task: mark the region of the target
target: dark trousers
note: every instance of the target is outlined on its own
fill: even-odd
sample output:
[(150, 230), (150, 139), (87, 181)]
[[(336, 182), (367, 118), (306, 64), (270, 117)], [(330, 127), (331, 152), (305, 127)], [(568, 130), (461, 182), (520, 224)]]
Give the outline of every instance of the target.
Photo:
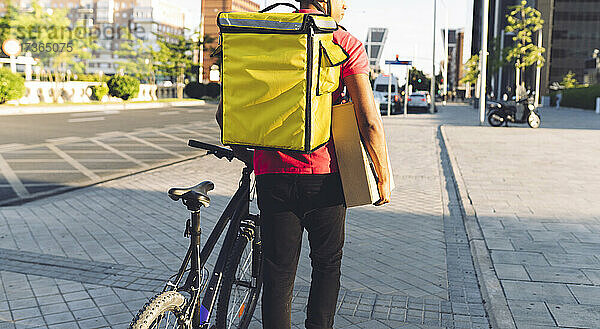
[(340, 286), (340, 271), (345, 231), (345, 220), (346, 208), (339, 173), (323, 175), (270, 174), (257, 176), (258, 205), (260, 209), (263, 232), (263, 244), (264, 258), (263, 265), (264, 277), (262, 301), (262, 317), (264, 329), (286, 329), (291, 327), (291, 305), (294, 283), (301, 246), (303, 230), (307, 229), (310, 248), (310, 254), (312, 269), (312, 278), (305, 325), (307, 329), (328, 329), (333, 328), (334, 315)]

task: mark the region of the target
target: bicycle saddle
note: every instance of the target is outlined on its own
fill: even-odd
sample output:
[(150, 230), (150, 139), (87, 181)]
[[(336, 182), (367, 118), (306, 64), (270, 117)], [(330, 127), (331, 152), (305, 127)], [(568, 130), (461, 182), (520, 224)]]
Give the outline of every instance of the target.
[(187, 200), (191, 200), (200, 202), (203, 206), (208, 207), (210, 203), (210, 199), (208, 195), (208, 191), (214, 190), (214, 184), (210, 181), (204, 181), (195, 186), (187, 188), (171, 188), (168, 192), (169, 197), (173, 200), (177, 201), (181, 199)]

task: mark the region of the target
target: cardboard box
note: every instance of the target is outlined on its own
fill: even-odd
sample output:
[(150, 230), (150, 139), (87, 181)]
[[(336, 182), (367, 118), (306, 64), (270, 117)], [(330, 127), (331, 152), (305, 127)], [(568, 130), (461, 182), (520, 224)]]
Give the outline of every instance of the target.
[[(354, 207), (376, 203), (380, 198), (377, 186), (377, 181), (375, 171), (370, 159), (361, 139), (352, 102), (345, 104), (334, 106), (332, 114), (332, 134), (335, 145), (336, 155), (347, 207)], [(388, 156), (388, 167), (390, 171), (391, 183), (391, 189), (394, 188), (393, 176), (391, 172), (392, 168)]]

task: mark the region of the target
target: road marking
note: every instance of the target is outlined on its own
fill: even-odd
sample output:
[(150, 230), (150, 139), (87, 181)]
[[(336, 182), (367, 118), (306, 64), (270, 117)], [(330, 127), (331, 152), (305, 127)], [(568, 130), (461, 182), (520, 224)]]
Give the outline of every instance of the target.
[(22, 198), (28, 197), (30, 194), (25, 187), (22, 182), (3, 157), (0, 154), (0, 170), (17, 195)]
[(157, 114), (162, 115), (174, 115), (179, 114), (179, 112), (171, 111), (167, 112), (160, 112)]
[(96, 121), (102, 121), (106, 119), (103, 117), (90, 117), (88, 118), (83, 118), (69, 119), (68, 122), (71, 123), (87, 122)]
[(117, 110), (107, 110), (105, 111), (86, 112), (80, 113), (74, 113), (69, 116), (74, 117), (91, 117), (101, 115), (103, 114), (108, 115), (118, 114), (121, 112)]
[(91, 141), (104, 148), (118, 155), (127, 160), (137, 164), (143, 167), (149, 166), (143, 162), (136, 159), (123, 152), (116, 149), (111, 146), (104, 143), (96, 139), (92, 138)]
[(174, 127), (174, 128), (191, 133), (193, 139), (195, 135), (196, 136), (206, 138), (212, 141), (213, 140), (216, 138), (220, 138), (218, 137), (212, 136), (196, 131), (180, 127)]
[(54, 145), (50, 144), (45, 145), (55, 153), (66, 161), (80, 172), (89, 177), (90, 179), (95, 180), (99, 180), (100, 176), (97, 175), (93, 172), (63, 151)]
[(176, 156), (180, 158), (184, 158), (184, 156), (155, 144), (142, 139), (137, 137), (130, 134), (125, 134), (127, 137), (138, 142), (149, 146), (166, 153)]
[(0, 145), (0, 152), (9, 151), (20, 148), (26, 146), (25, 144), (12, 143), (10, 144), (4, 144)]
[(126, 133), (119, 131), (112, 131), (110, 132), (98, 133), (96, 136), (100, 138), (117, 137), (124, 137), (122, 136)]
[(171, 135), (168, 134), (157, 130), (153, 131), (158, 134), (174, 140), (181, 141), (187, 144), (188, 140)]
[(74, 136), (70, 136), (72, 137), (63, 137), (59, 138), (47, 139), (46, 142), (54, 144), (61, 143), (71, 143), (78, 142), (84, 140), (83, 138)]

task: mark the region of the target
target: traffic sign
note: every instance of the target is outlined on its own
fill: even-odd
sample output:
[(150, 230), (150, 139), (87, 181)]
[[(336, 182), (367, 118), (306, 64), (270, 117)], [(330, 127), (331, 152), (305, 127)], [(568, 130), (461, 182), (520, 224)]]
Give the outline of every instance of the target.
[(386, 60), (385, 63), (387, 65), (412, 65), (412, 61), (408, 61), (392, 60)]
[(5, 54), (9, 56), (17, 56), (21, 51), (21, 45), (19, 41), (15, 39), (8, 39), (4, 41), (2, 45), (2, 49)]

